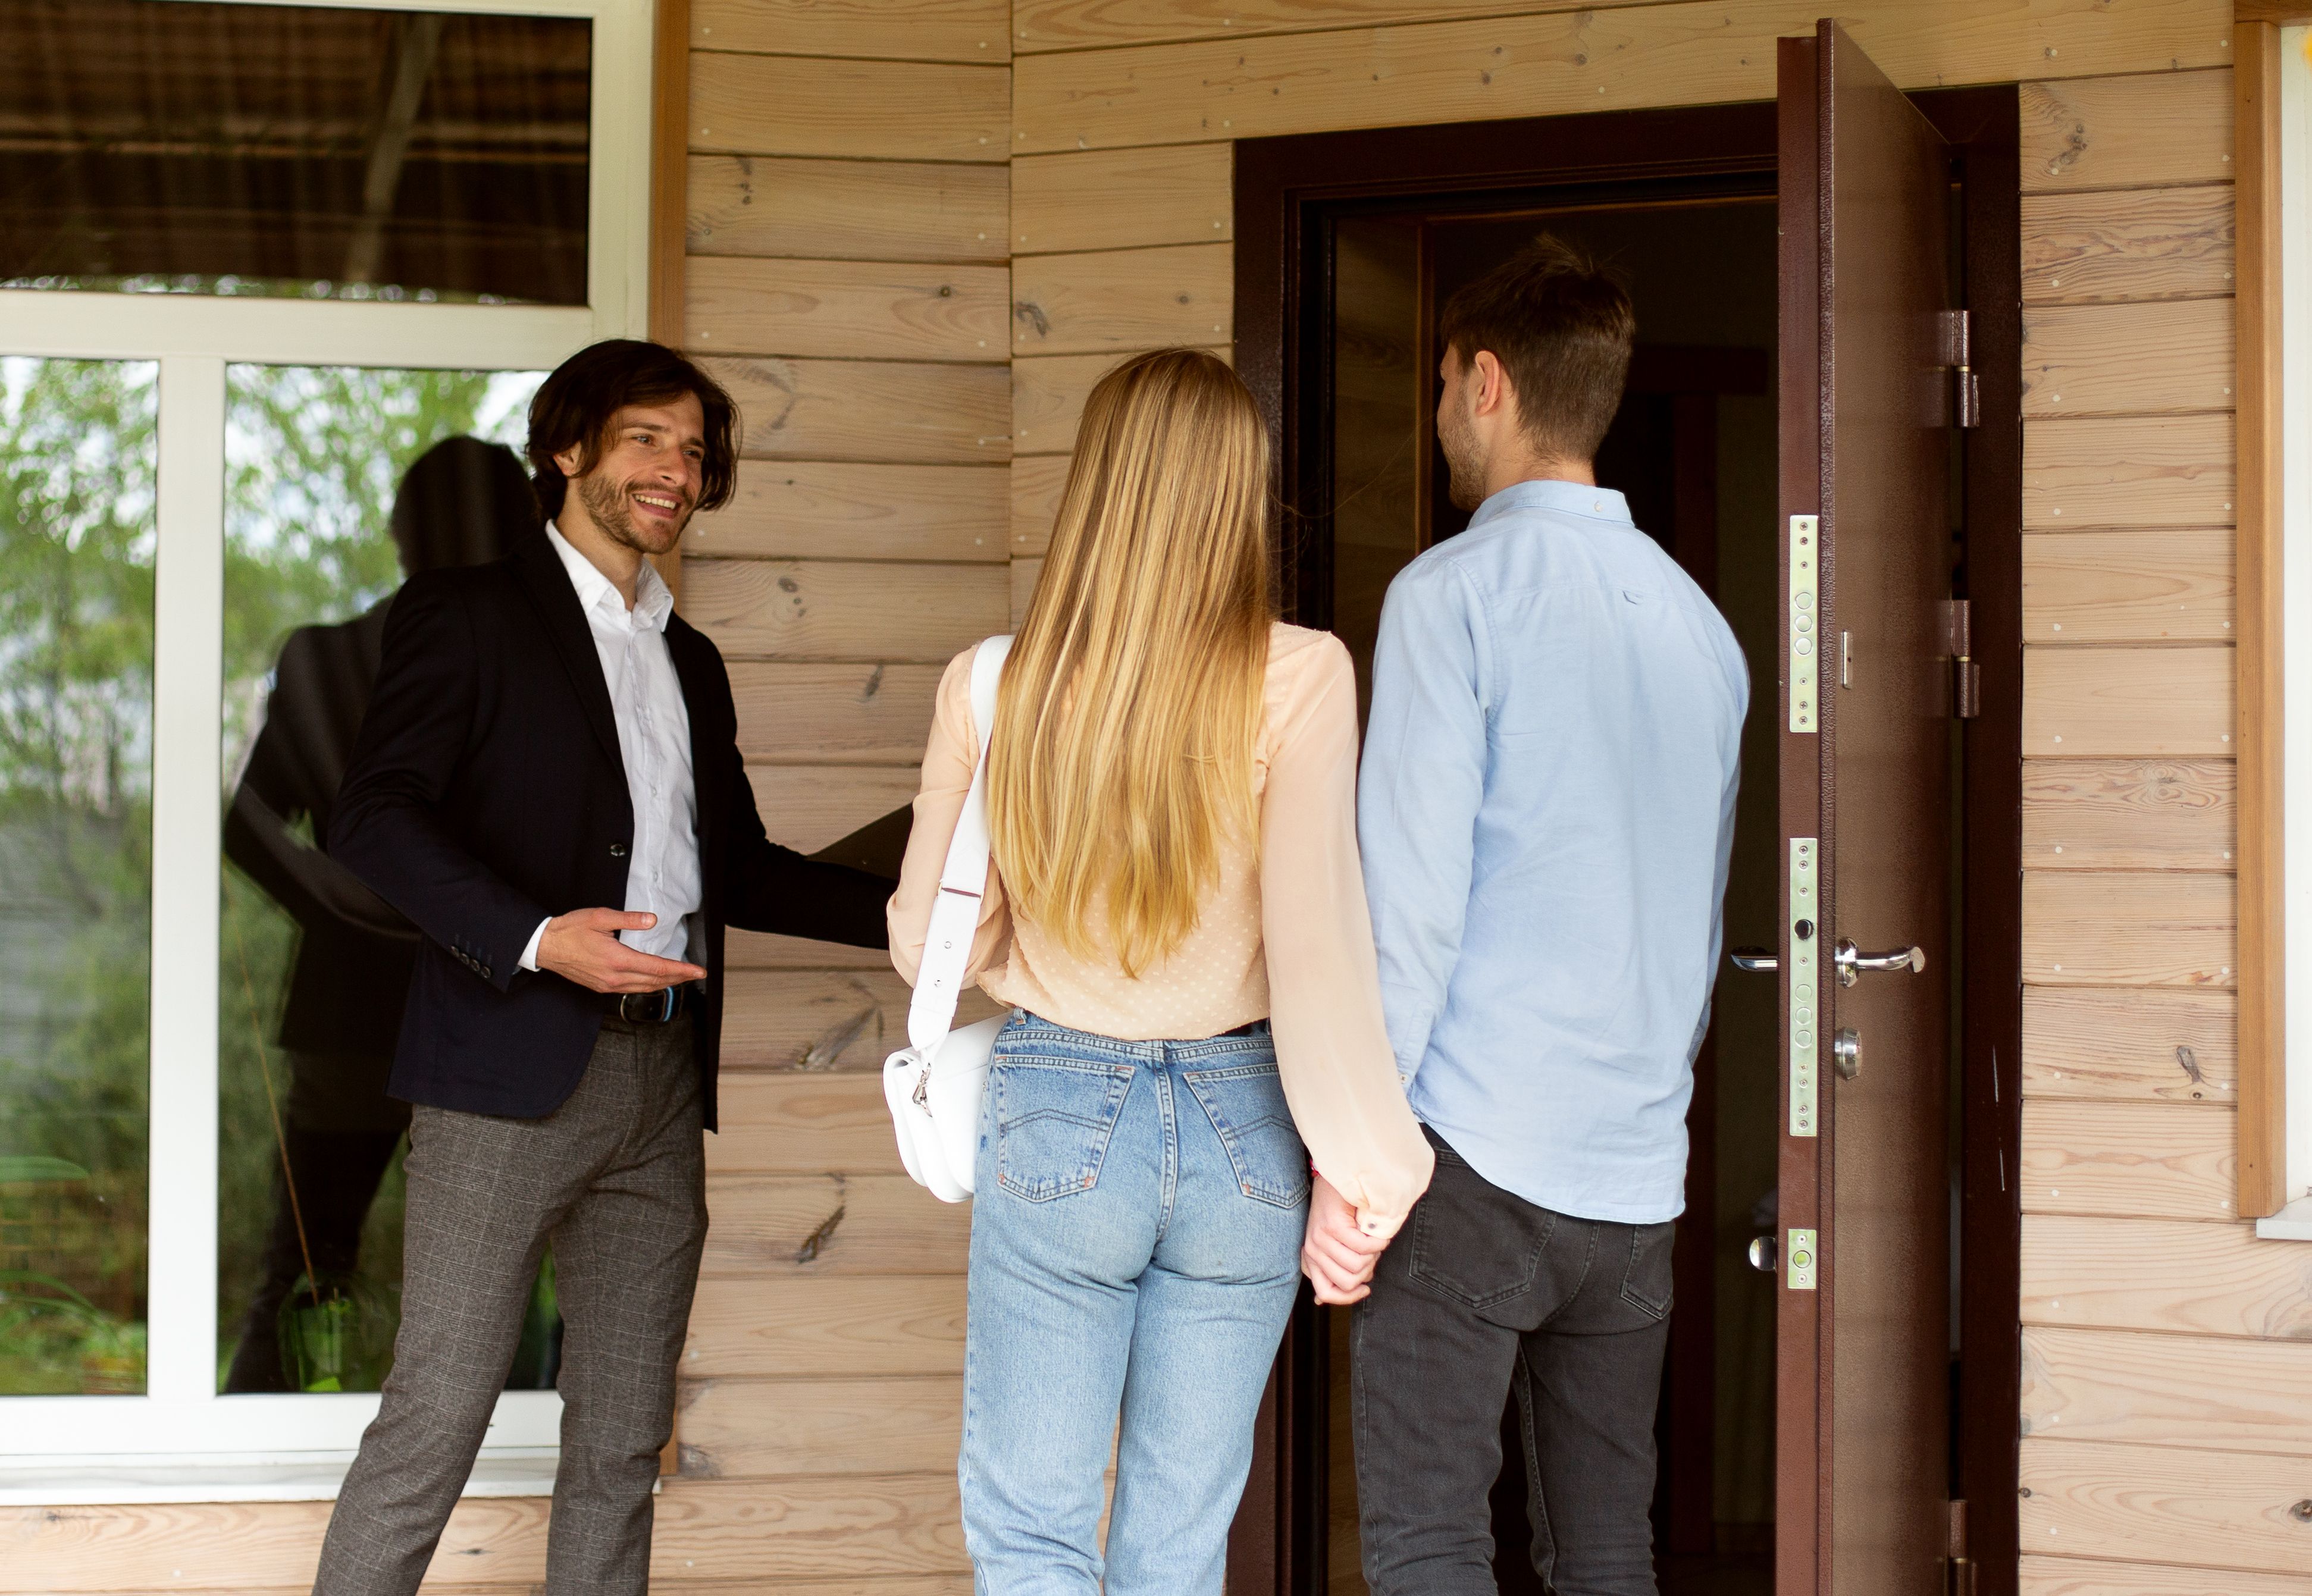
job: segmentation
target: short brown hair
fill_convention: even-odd
[[[1628,293],[1585,252],[1546,232],[1486,275],[1452,294],[1440,321],[1440,341],[1467,365],[1479,350],[1491,351],[1502,364],[1515,393],[1523,430],[1537,450],[1554,458],[1592,460],[1620,406],[1634,340],[1634,314]]]
[[[698,510],[713,510],[726,502],[735,487],[737,408],[727,392],[698,366],[677,352],[647,341],[617,339],[596,342],[570,357],[549,375],[530,403],[526,449],[540,508],[548,519],[561,512],[568,482],[554,457],[575,447],[581,449],[581,475],[593,467],[617,413],[626,406],[661,405],[688,395],[699,400],[704,416],[705,452]]]

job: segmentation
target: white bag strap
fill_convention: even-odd
[[[972,718],[978,742],[977,761],[943,866],[908,1018],[909,1042],[926,1052],[942,1041],[951,1027],[979,918],[990,867],[990,842],[986,817],[985,781],[1000,676],[1013,639],[1006,634],[984,640],[974,654],[971,682]]]

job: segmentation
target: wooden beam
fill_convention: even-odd
[[[2299,1347],[2286,1343],[2033,1327],[2023,1337],[2022,1414],[2024,1433],[2053,1439],[2102,1441],[2303,1455],[2312,1429],[2312,1362]]]
[[[2237,494],[2233,416],[2221,413],[2176,417],[2035,421],[2025,427],[2023,505],[2025,528],[2031,531],[2068,531],[2106,527],[2220,527],[2232,525]]]
[[[2278,27],[2312,22],[2312,4],[2307,4],[2304,0],[2234,0],[2234,19],[2240,23],[2261,23]]]
[[[2026,1100],[2049,1097],[2224,1106],[2237,1102],[2237,999],[2227,992],[2176,990],[2058,989],[2030,986],[2023,993],[2021,1089]]]
[[[2303,1569],[2312,1530],[2292,1511],[2307,1496],[2303,1461],[2243,1453],[2028,1438],[2020,1444],[2020,1544],[2034,1548],[2058,1546],[2084,1556],[2183,1562],[2210,1567],[2296,1574]]]
[[[2230,1110],[2155,1103],[2037,1100],[2025,1103],[2019,1181],[2022,1209],[2028,1214],[2102,1215],[2157,1219],[2229,1219],[2235,1217],[2236,1128]]]
[[[2039,306],[2026,312],[2023,359],[2023,412],[2026,422],[2071,416],[2233,409],[2236,377],[2234,307],[2228,298],[2109,305]]]
[[[2026,536],[2023,540],[2024,636],[2032,643],[2203,641],[2231,642],[2234,639],[2234,534],[2229,528],[2162,530],[2123,530]]]
[[[2022,201],[2023,283],[2027,304],[2075,304],[2230,295],[2235,290],[2233,190],[2229,185],[2211,184],[2167,189],[2049,193],[2027,196]]]
[[[2231,180],[2233,111],[2229,74],[2221,70],[2026,82],[2019,86],[2020,180],[2026,193]]]
[[[2285,613],[2282,577],[2283,524],[2281,478],[2283,467],[2280,118],[2280,31],[2269,22],[2250,22],[2236,30],[2239,232],[2238,346],[2238,716],[2239,735],[2242,973],[2239,1199],[2242,1214],[2263,1217],[2289,1201],[2286,1156],[2286,939],[2283,713]]]
[[[2229,762],[2032,760],[2023,765],[2023,863],[2032,869],[2171,869],[2225,872],[2235,869],[2235,769]]]
[[[2132,986],[2231,987],[2234,983],[2236,929],[2235,885],[2232,876],[2177,872],[2029,871],[2024,874],[2023,976],[2026,983],[2058,986]]]
[[[2022,1222],[2022,1322],[2305,1342],[2312,1338],[2312,1269],[2299,1246],[2259,1240],[2249,1223],[2221,1224],[2037,1215]]]

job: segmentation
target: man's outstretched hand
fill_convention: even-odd
[[[539,969],[551,971],[598,992],[620,994],[653,992],[681,983],[705,979],[706,970],[693,964],[655,956],[627,946],[617,938],[623,929],[648,929],[657,923],[654,913],[594,908],[576,911],[550,919],[541,937],[536,958]]]
[[[1319,1173],[1313,1177],[1301,1263],[1318,1303],[1340,1306],[1353,1304],[1370,1295],[1370,1281],[1389,1238],[1369,1235],[1359,1227],[1357,1209]]]

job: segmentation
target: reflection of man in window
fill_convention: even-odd
[[[226,855],[294,920],[302,931],[276,1041],[291,1073],[283,1127],[295,1209],[276,1172],[275,1206],[261,1269],[223,1387],[230,1392],[288,1391],[276,1327],[280,1307],[308,1263],[322,1278],[353,1271],[368,1209],[410,1119],[408,1105],[387,1095],[386,1086],[419,941],[407,920],[320,850],[378,667],[390,597],[349,623],[299,628],[283,644],[259,733],[245,761],[225,822]],[[538,529],[540,516],[523,467],[512,451],[467,436],[440,441],[413,464],[398,490],[390,524],[404,575],[496,560]]]

